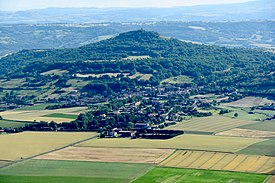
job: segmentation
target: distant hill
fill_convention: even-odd
[[[104,76],[100,79],[95,78],[85,79],[85,84],[81,86],[80,90],[84,89],[90,90],[100,87],[101,91],[107,89],[118,91],[130,85],[135,86],[158,85],[164,79],[174,76],[184,75],[193,79],[192,82],[197,85],[205,87],[209,92],[230,91],[234,88],[238,89],[242,92],[252,94],[274,96],[275,86],[274,78],[275,64],[275,54],[256,50],[236,48],[232,49],[223,47],[202,45],[183,42],[176,39],[164,37],[155,32],[150,32],[142,30],[138,30],[120,34],[113,38],[90,44],[78,48],[68,49],[32,50],[23,50],[19,52],[5,57],[0,60],[0,78],[6,80],[16,78],[25,78],[25,81],[30,83],[21,86],[21,90],[29,89],[35,86],[34,90],[43,89],[48,88],[43,85],[59,88],[70,87],[69,80],[75,78],[75,74],[81,74],[124,73],[128,75],[141,74],[146,74],[151,77],[143,81],[138,78],[120,75],[118,79]],[[43,75],[43,73],[53,70],[67,71],[59,74]]]
[[[33,10],[13,12],[0,12],[0,24],[32,23],[83,23],[114,22],[161,21],[232,21],[255,20],[274,20],[275,18],[274,11],[275,5],[273,0],[260,0],[258,1],[252,1],[243,3],[216,5],[206,5],[186,7],[158,8],[107,8],[103,9],[93,8],[50,8],[38,10]]]
[[[239,47],[256,48],[271,49],[275,50],[275,25],[275,21],[246,21],[244,22],[170,22],[142,22],[117,23],[79,24],[38,24],[30,25],[26,24],[0,25],[0,30],[1,34],[0,39],[0,56],[10,53],[19,51],[23,49],[41,49],[64,48],[73,48],[85,45],[118,35],[120,33],[143,28],[148,31],[154,31],[168,37],[173,37],[177,39],[204,44],[225,46],[228,47]]]

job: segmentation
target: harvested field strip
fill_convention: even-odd
[[[235,152],[247,147],[252,144],[259,142],[264,141],[264,139],[249,138],[229,137],[209,135],[204,135],[184,134],[167,140],[135,139],[112,138],[106,139],[108,138],[94,139],[79,144],[76,146],[83,147],[110,147],[145,148],[151,148],[184,149],[205,150],[214,151],[231,152]]]
[[[267,140],[257,143],[251,145],[246,148],[245,148],[238,152],[240,153],[243,154],[249,154],[262,155],[271,156],[275,156],[275,139],[269,139],[271,140]]]
[[[227,131],[217,133],[216,135],[226,136],[241,137],[245,137],[262,138],[270,138],[275,137],[275,132],[269,131],[252,130],[247,129],[235,128],[236,129],[232,129]]]
[[[173,155],[175,156],[171,156],[166,160],[158,165],[162,166],[173,167],[183,168],[206,169],[218,170],[229,171],[249,172],[258,173],[269,173],[275,170],[275,157],[260,156],[250,155],[238,154],[224,153],[204,151],[189,151],[179,150]]]
[[[171,126],[166,129],[176,130],[193,131],[212,132],[218,132],[227,130],[235,128],[239,126],[247,125],[248,124],[252,124],[256,122],[244,120],[234,119],[227,117],[220,116],[216,115],[216,116],[205,117],[199,118],[193,118],[189,120],[185,120],[172,126]]]
[[[79,161],[83,161],[106,162],[114,162],[137,163],[158,163],[162,161],[172,153],[175,151],[171,149],[146,149],[124,148],[101,148],[79,147],[67,147],[67,148],[40,156],[34,159],[62,160]]]

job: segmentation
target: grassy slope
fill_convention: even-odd
[[[46,176],[57,177],[61,176],[70,177],[89,177],[93,178],[122,179],[127,179],[129,180],[140,175],[144,174],[151,166],[150,164],[146,164],[116,163],[88,162],[74,161],[66,161],[44,160],[31,160],[20,163],[4,168],[0,170],[0,175],[25,176]]]
[[[30,110],[45,110],[45,108],[51,105],[54,105],[58,103],[44,103],[46,104],[41,104],[25,107],[23,107],[16,110],[20,110],[27,111]]]
[[[267,176],[265,175],[252,174],[244,173],[236,173],[219,171],[199,170],[184,169],[172,168],[161,168],[157,167],[150,171],[142,177],[141,177],[133,182],[136,183],[154,183],[160,182],[171,183],[175,182],[180,183],[180,182],[185,183],[211,183],[215,182],[224,183],[261,183],[265,180]]]
[[[247,154],[251,154],[264,155],[275,156],[275,140],[273,139],[274,140],[269,140],[261,142],[254,144],[251,145],[244,149],[238,152],[240,153]]]

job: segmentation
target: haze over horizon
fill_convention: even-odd
[[[254,1],[256,0],[223,0],[222,2],[219,0],[204,0],[203,2],[200,0],[171,0],[168,2],[165,0],[138,0],[140,1],[132,0],[116,0],[115,3],[111,0],[103,0],[99,1],[89,0],[50,0],[46,1],[24,0],[0,0],[0,11],[19,11],[35,9],[42,9],[51,7],[70,8],[86,8],[90,7],[101,8],[110,8],[121,7],[125,8],[127,7],[131,8],[146,7],[163,7],[186,6],[200,5],[215,4],[223,4],[240,3],[245,2]]]

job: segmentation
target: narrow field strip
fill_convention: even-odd
[[[136,163],[149,163],[158,164],[166,158],[175,151],[172,149],[147,149],[125,148],[102,148],[80,147],[67,147],[67,148],[57,151],[46,154],[35,158],[35,159],[56,160],[82,161],[105,162],[113,162]]]
[[[275,170],[275,157],[260,156],[254,155],[237,154],[206,151],[193,151],[179,150],[163,162],[158,165],[160,166],[173,167],[182,168],[205,169],[217,170],[228,171],[249,172],[254,173],[270,173]]]

